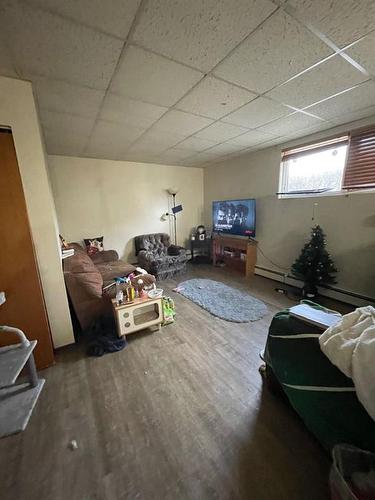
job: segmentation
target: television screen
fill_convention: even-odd
[[[218,232],[244,236],[248,236],[255,237],[256,205],[255,199],[246,199],[244,200],[238,200],[216,201],[213,202],[213,231]]]

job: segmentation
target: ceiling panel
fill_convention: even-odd
[[[128,148],[145,130],[127,125],[122,125],[120,126],[116,123],[103,120],[98,120],[93,131],[85,151],[85,155],[103,158],[116,159],[120,159],[124,157]]]
[[[373,117],[373,123],[375,123],[375,105],[370,106],[360,110],[354,111],[350,113],[339,116],[331,119],[331,122],[336,125],[348,123],[365,118],[369,117]]]
[[[275,5],[269,0],[213,0],[196,1],[176,0],[149,0],[135,29],[133,40],[145,47],[206,72],[214,66],[231,50],[276,9]]]
[[[216,122],[205,129],[195,134],[195,137],[208,140],[217,141],[225,141],[237,136],[243,133],[247,132],[247,129],[242,127],[220,122]]]
[[[186,139],[179,143],[177,147],[181,149],[185,149],[191,151],[192,153],[195,152],[199,152],[209,148],[213,146],[218,142],[214,141],[211,141],[204,139],[199,138],[195,136],[193,136]]]
[[[251,90],[262,93],[285,81],[300,72],[332,53],[332,50],[309,31],[283,11],[280,10],[274,14],[256,31],[244,42],[225,60],[214,70],[214,74]]]
[[[375,114],[375,79],[367,82],[369,72],[375,77],[375,2],[371,0],[206,0],[189,2],[183,0],[90,0],[1,0],[0,9],[0,74],[32,80],[48,151],[56,154],[85,155],[94,157],[196,165],[260,148]],[[320,35],[319,29],[341,47],[350,42],[343,57],[333,54],[334,46]],[[306,109],[306,113],[293,113],[291,107]],[[131,34],[125,49],[123,44],[130,30]],[[347,53],[354,60],[353,65],[345,58]],[[358,70],[359,64],[366,69],[364,73]]]
[[[32,79],[34,92],[36,96],[39,107],[45,109],[53,111],[76,114],[85,117],[95,117],[98,113],[105,94],[104,91],[84,87],[42,77],[33,77]]]
[[[375,33],[367,36],[362,40],[357,43],[347,50],[346,53],[350,56],[357,62],[361,64],[368,72],[375,76],[375,59],[374,55],[375,51]],[[373,25],[375,30],[375,19]]]
[[[222,119],[222,121],[250,128],[256,128],[273,120],[291,113],[291,109],[269,99],[258,97],[257,99],[235,111]]]
[[[216,119],[218,119],[257,97],[257,95],[248,91],[209,76],[201,81],[195,88],[178,103],[177,107],[182,110]]]
[[[226,142],[225,142],[212,147],[212,148],[205,151],[204,152],[210,155],[212,154],[217,156],[226,155],[239,151],[247,147],[236,143]]]
[[[217,161],[221,156],[221,153],[217,153],[213,152],[209,153],[210,152],[202,152],[188,158],[188,162],[194,165],[199,165],[203,164],[207,162]],[[222,155],[225,156],[227,155]]]
[[[164,106],[170,106],[174,104],[192,87],[203,77],[203,74],[166,58],[146,51],[138,47],[130,46],[121,59],[119,66],[111,84],[111,92],[125,96]]]
[[[213,120],[205,117],[195,115],[181,111],[172,109],[165,114],[152,128],[153,131],[157,131],[169,133],[176,133],[183,137],[189,136],[214,122]]]
[[[168,109],[168,108],[144,102],[113,94],[107,93],[101,111],[100,118],[109,121],[126,124],[145,129],[148,128],[164,114]]]
[[[309,108],[308,111],[315,115],[328,120],[360,110],[375,105],[375,84],[372,80],[330,99],[324,101]]]
[[[106,0],[104,3],[103,0],[29,0],[27,2],[53,12],[72,19],[87,26],[95,28],[114,36],[125,39],[127,36],[141,0]]]
[[[180,162],[187,158],[191,156],[192,154],[186,150],[175,148],[170,148],[159,155],[159,160],[163,161],[174,162]]]
[[[137,153],[156,154],[158,155],[167,149],[171,148],[184,139],[184,138],[177,134],[169,133],[158,131],[154,131],[150,129],[143,134],[142,137],[138,140],[129,148],[128,153]]]
[[[16,0],[4,0],[1,5],[0,28],[5,34],[12,51],[15,65],[21,71],[23,78],[29,78],[34,75],[38,75],[82,85],[101,90],[106,89],[110,81],[122,48],[123,42],[114,38],[41,10],[35,9],[31,6]]]
[[[257,130],[252,130],[246,133],[228,141],[229,143],[234,144],[239,146],[248,147],[267,141],[274,139],[274,135],[264,132]]]
[[[323,129],[325,123],[317,118],[304,114],[304,113],[297,112],[285,117],[281,118],[263,126],[257,130],[278,136],[284,136],[294,132],[302,130],[308,127],[312,127],[316,125],[320,125]]]
[[[281,102],[301,109],[362,82],[369,78],[356,69],[348,62],[340,56],[336,55],[301,75],[266,94],[272,98]]]
[[[17,77],[17,74],[11,58],[10,52],[6,46],[0,38],[0,69],[0,75],[4,76],[13,77]],[[0,33],[1,38],[2,34],[3,33]]]
[[[43,126],[43,133],[45,140],[48,154],[62,154],[67,155],[82,156],[83,151],[94,125],[94,119],[81,117],[66,113],[59,113],[47,110],[40,110],[40,115]]]
[[[289,0],[286,5],[296,9],[296,15],[304,22],[309,23],[319,30],[341,47],[342,47],[358,39],[374,29],[375,21],[375,4],[374,0]]]

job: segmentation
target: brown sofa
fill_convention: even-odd
[[[126,276],[135,271],[135,267],[119,259],[117,252],[113,250],[104,251],[96,254],[90,257],[82,246],[77,243],[71,243],[69,246],[75,249],[75,254],[63,260],[63,268],[65,281],[70,300],[82,329],[89,328],[100,316],[106,316],[111,314],[111,304],[110,300],[115,294],[115,287],[111,287],[108,292],[103,292],[103,288],[113,282],[114,278]]]

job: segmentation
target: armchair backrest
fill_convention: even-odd
[[[154,233],[150,234],[140,235],[135,237],[135,244],[136,256],[142,249],[155,255],[163,255],[167,254],[167,250],[170,245],[170,238],[168,234],[164,233]]]

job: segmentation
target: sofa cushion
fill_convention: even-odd
[[[63,263],[64,271],[75,272],[73,273],[92,272],[98,272],[94,263],[93,262],[83,249],[80,251],[75,248],[75,252],[73,256],[64,259]]]
[[[105,282],[110,281],[117,277],[121,277],[126,276],[135,271],[136,267],[121,260],[116,260],[118,261],[107,262],[99,264],[95,266],[98,270],[102,276],[102,277]]]
[[[76,280],[78,281],[80,286],[86,291],[89,296],[100,298],[102,297],[103,279],[99,272],[85,272],[83,273],[75,273]]]

